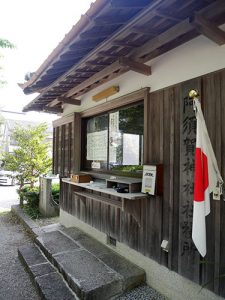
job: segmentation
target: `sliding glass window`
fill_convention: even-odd
[[[144,106],[142,102],[137,105],[121,108],[115,111],[109,112],[99,116],[92,117],[86,120],[85,121],[85,136],[83,150],[84,158],[83,156],[84,168],[90,170],[97,169],[101,170],[118,171],[118,170],[127,171],[138,169],[143,163],[143,143],[144,121]]]

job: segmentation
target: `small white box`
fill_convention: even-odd
[[[156,177],[156,166],[152,165],[145,165],[143,168],[143,172],[142,189],[142,193],[146,193],[151,195],[155,195],[155,191]]]

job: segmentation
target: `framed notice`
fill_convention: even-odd
[[[101,131],[90,133],[87,134],[87,160],[102,161],[106,161],[107,159],[107,148],[108,138],[108,134],[107,130],[102,130],[104,131]]]
[[[144,165],[143,167],[143,171],[142,188],[142,193],[146,193],[151,195],[155,195],[156,176],[156,170],[157,170],[156,166],[152,165]]]

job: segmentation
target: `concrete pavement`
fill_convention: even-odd
[[[18,187],[16,186],[4,186],[0,185],[0,212],[9,211],[11,210],[11,205],[14,205],[19,204],[19,199],[18,195],[16,191]]]

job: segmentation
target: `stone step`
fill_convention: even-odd
[[[48,258],[58,269],[63,275],[69,285],[78,296],[81,299],[99,299],[97,300],[109,299],[121,294],[126,290],[134,287],[145,281],[145,273],[144,271],[120,256],[110,249],[76,228],[68,228],[70,229],[65,229],[44,233],[37,238],[36,241],[39,246]]]
[[[79,246],[84,248],[91,253],[100,260],[102,261],[108,266],[114,270],[122,276],[123,280],[123,290],[131,289],[146,281],[145,280],[145,271],[116,253],[108,247],[104,245],[77,228],[73,227],[67,228],[64,227],[61,231],[63,233],[74,240]]]
[[[18,254],[21,261],[24,265],[27,270],[30,274],[32,279],[35,284],[42,299],[47,300],[71,300],[78,299],[72,290],[68,286],[62,276],[56,270],[48,261],[37,246],[34,245],[30,246],[23,246],[18,248]]]

